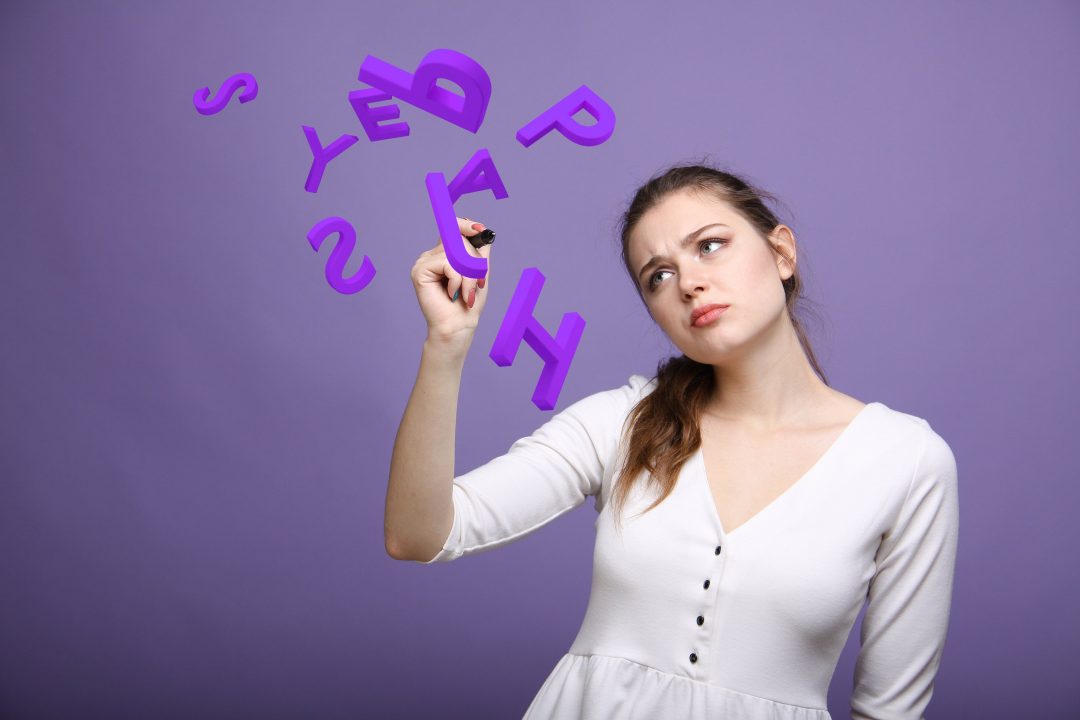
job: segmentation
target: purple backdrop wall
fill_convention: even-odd
[[[642,308],[619,266],[613,224],[636,184],[667,163],[709,156],[781,196],[823,323],[812,336],[832,386],[928,418],[959,459],[962,526],[950,633],[929,714],[939,717],[1075,717],[1080,701],[1075,680],[1078,488],[1071,434],[1078,425],[1074,277],[1079,254],[1071,217],[1080,183],[1080,7],[1074,2],[771,3],[587,4],[559,0],[529,13],[509,3],[5,3],[0,11],[0,72],[3,79],[0,298],[3,325],[0,475],[0,715],[15,718],[518,718],[580,626],[589,592],[595,512],[590,503],[506,548],[434,567],[392,560],[383,550],[382,521],[391,445],[417,369],[425,327],[408,275],[415,258],[437,240],[422,178],[427,171],[454,173],[480,146],[490,149],[511,197],[465,196],[456,210],[496,228],[489,302],[464,371],[456,464],[459,474],[492,458],[575,400],[646,373],[673,350]],[[369,143],[346,98],[368,53],[408,69],[441,46],[469,53],[489,71],[494,89],[486,121],[476,136],[408,107],[409,138]],[[547,276],[536,314],[552,332],[564,312],[578,311],[588,323],[555,412],[542,412],[529,402],[542,362],[525,346],[512,367],[498,367],[486,356],[521,269],[531,265]],[[582,83],[599,93],[619,116],[613,138],[596,148],[577,147],[554,133],[526,150],[514,140],[515,130]],[[378,272],[370,287],[352,296],[334,292],[304,234],[327,214],[349,218]],[[261,94],[209,118],[194,112],[192,92],[238,72],[255,73]],[[311,155],[300,126],[315,126],[325,143],[345,132],[362,140],[329,165],[317,195],[303,191]],[[833,717],[846,717],[859,629],[856,623],[829,691]]]

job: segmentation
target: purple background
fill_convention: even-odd
[[[1069,2],[769,3],[591,3],[558,1],[525,13],[512,3],[77,3],[5,2],[0,12],[2,192],[0,470],[0,716],[15,718],[519,718],[580,627],[589,591],[595,515],[591,502],[509,547],[433,567],[392,560],[384,553],[382,520],[392,442],[416,373],[425,327],[408,275],[415,258],[437,240],[422,181],[428,170],[454,174],[478,147],[489,148],[511,197],[465,196],[456,209],[495,228],[489,300],[463,375],[456,466],[460,474],[500,454],[559,410],[589,394],[618,386],[674,351],[637,300],[618,260],[614,224],[635,186],[667,163],[708,157],[780,195],[822,323],[811,323],[812,338],[833,387],[928,419],[958,457],[962,518],[952,621],[930,716],[1067,718],[1080,707],[1075,647],[1080,646],[1076,447],[1076,194],[1080,184],[1080,5]],[[477,136],[404,106],[411,137],[369,143],[346,98],[367,53],[408,69],[439,46],[469,53],[488,70],[495,88],[486,119]],[[542,365],[526,346],[512,367],[499,368],[486,356],[519,274],[532,265],[547,276],[536,315],[553,333],[563,312],[578,311],[588,324],[555,412],[540,412],[529,399]],[[584,82],[612,105],[619,119],[612,139],[588,149],[551,134],[526,150],[513,140],[516,129]],[[322,276],[331,245],[314,254],[304,234],[327,214],[349,218],[378,272],[369,288],[350,297],[333,291]],[[192,93],[245,70],[259,78],[258,99],[205,118],[193,109]],[[329,165],[317,195],[302,190],[311,160],[300,125],[314,125],[324,143],[346,132],[362,139]],[[847,717],[859,623],[834,674],[829,705],[835,718]]]

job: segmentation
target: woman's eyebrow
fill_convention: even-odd
[[[731,227],[723,223],[712,223],[702,227],[686,236],[679,244],[680,249],[684,248],[695,240],[697,236],[706,230],[717,226],[730,228]],[[643,273],[667,259],[666,256],[654,255],[639,271],[639,282]]]

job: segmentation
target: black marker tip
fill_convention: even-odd
[[[481,231],[475,235],[467,237],[470,243],[477,249],[481,248],[482,246],[492,244],[495,238],[495,233],[486,227],[483,231]]]

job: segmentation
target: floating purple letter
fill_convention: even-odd
[[[440,238],[448,260],[453,268],[462,275],[477,279],[485,277],[487,272],[487,258],[472,256],[465,248],[457,222],[452,200],[443,173],[433,172],[426,175],[425,182]]]
[[[448,49],[436,49],[424,56],[413,75],[371,55],[366,56],[359,70],[358,79],[442,119],[475,133],[482,124],[491,93],[491,81],[484,68],[467,55]],[[436,85],[439,79],[451,81],[462,89],[464,97]]]
[[[341,217],[331,216],[320,221],[308,232],[307,239],[317,253],[323,241],[332,233],[338,233],[341,239],[335,245],[325,269],[325,276],[329,284],[339,293],[350,294],[363,290],[372,280],[376,273],[375,267],[366,254],[363,259],[360,267],[352,277],[347,279],[343,278],[341,273],[355,246],[356,233],[351,224]]]
[[[508,193],[487,148],[481,148],[472,156],[449,184],[448,188],[451,202],[455,202],[463,195],[490,189],[496,200],[507,199]]]
[[[213,115],[219,112],[227,106],[234,92],[241,87],[246,87],[245,91],[238,98],[240,103],[246,103],[256,98],[258,93],[258,85],[254,75],[247,73],[237,73],[228,78],[213,100],[208,100],[210,93],[209,87],[200,88],[194,93],[193,102],[196,109],[201,115]]]
[[[518,349],[524,339],[543,360],[545,364],[532,397],[533,404],[542,410],[550,410],[554,408],[585,327],[585,320],[576,312],[564,313],[554,339],[533,315],[536,303],[545,280],[543,275],[535,266],[523,270],[520,278],[489,355],[496,364],[503,367],[512,365]]]
[[[358,136],[343,134],[324,149],[315,129],[308,126],[302,126],[313,156],[312,164],[304,186],[305,190],[312,193],[317,192],[327,163],[336,157],[358,141]]]
[[[476,257],[467,252],[458,227],[453,205],[461,195],[490,189],[496,200],[508,198],[508,193],[487,149],[482,148],[476,152],[448,185],[442,173],[430,173],[424,178],[443,248],[452,267],[463,275],[477,279],[487,276],[487,258]]]
[[[553,129],[557,129],[566,137],[579,145],[590,146],[602,144],[612,135],[615,125],[615,115],[610,105],[584,84],[522,128],[516,133],[516,138],[526,149]],[[582,109],[587,110],[596,120],[595,125],[585,126],[575,120],[573,116]]]
[[[375,88],[367,88],[352,91],[348,94],[348,98],[370,141],[376,141],[408,136],[410,131],[408,124],[404,121],[380,126],[379,121],[395,119],[400,117],[400,106],[393,104],[372,108],[370,104],[391,99],[391,95]]]

